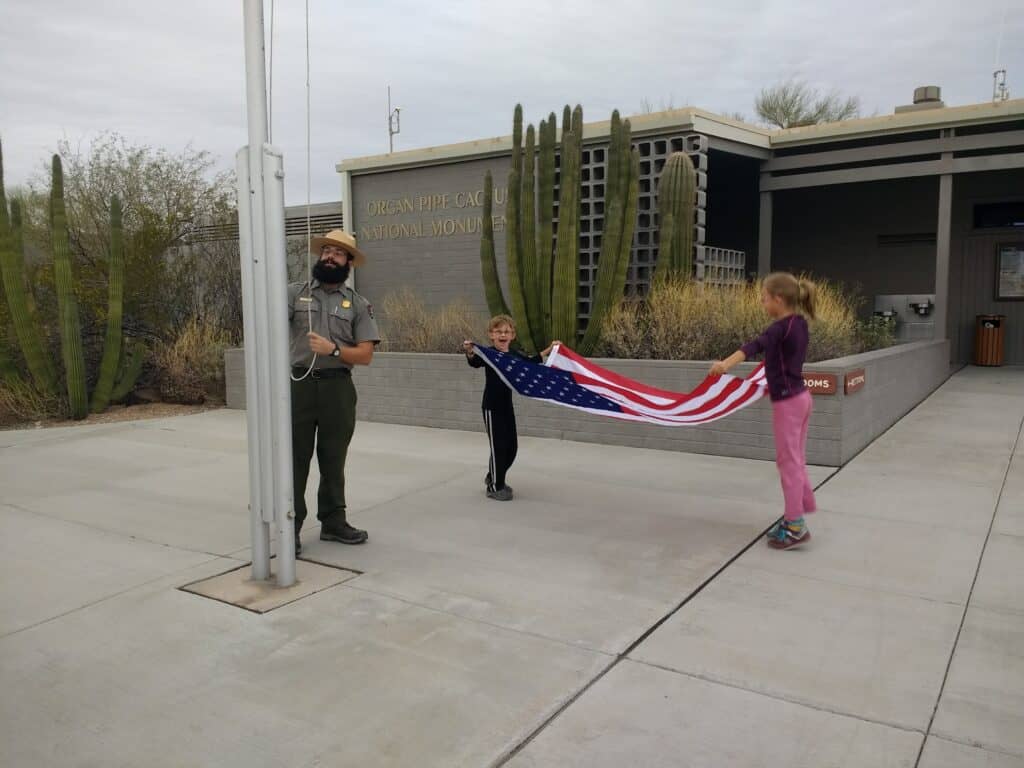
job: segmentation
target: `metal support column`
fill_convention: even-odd
[[[248,132],[249,145],[238,152],[238,198],[246,363],[251,524],[253,552],[252,578],[269,578],[269,527],[273,522],[278,533],[277,585],[284,587],[295,582],[290,406],[289,349],[287,322],[287,283],[284,235],[283,174],[280,154],[267,145],[267,104],[262,0],[244,0],[245,48]]]
[[[341,182],[342,224],[343,230],[352,234],[355,236],[353,207],[352,196],[352,180],[350,171],[344,171],[340,172]],[[349,273],[349,277],[346,283],[350,288],[355,289],[355,275],[357,270],[351,269]]]
[[[773,206],[772,191],[760,191],[758,242],[758,275],[762,277],[771,272],[771,252],[772,240]]]
[[[934,338],[940,340],[949,338],[948,328],[949,308],[949,278],[953,184],[953,174],[947,171],[952,169],[953,156],[951,152],[941,154],[941,163],[945,172],[939,176],[939,192],[936,235],[935,303],[934,320]],[[943,136],[952,136],[952,129],[946,129]]]
[[[272,505],[272,498],[264,501],[261,481],[262,473],[260,451],[260,370],[258,337],[255,321],[257,310],[255,304],[253,238],[250,207],[247,203],[250,189],[248,148],[243,147],[236,155],[243,319],[243,339],[246,385],[246,411],[248,444],[249,498],[252,559],[252,577],[255,581],[268,579],[270,575],[270,549],[269,528],[264,519],[263,504]]]
[[[287,263],[285,236],[284,185],[283,156],[279,150],[264,144],[262,154],[266,246],[265,259],[267,294],[266,315],[269,321],[267,341],[271,366],[268,375],[270,384],[271,460],[273,468],[274,504],[274,517],[278,539],[277,586],[291,586],[295,581],[294,512],[292,460],[290,381],[290,341],[288,323]]]

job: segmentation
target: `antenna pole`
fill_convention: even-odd
[[[391,104],[390,84],[387,88],[388,113],[387,118],[389,138],[389,153],[393,152],[393,135],[400,133],[400,108],[396,108],[392,109]]]

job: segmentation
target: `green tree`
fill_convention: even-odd
[[[791,79],[762,90],[755,100],[754,105],[755,112],[760,119],[769,125],[781,128],[838,121],[858,117],[860,113],[860,102],[858,97],[844,97],[835,91],[823,93],[799,80]]]
[[[196,307],[194,250],[187,248],[192,234],[203,226],[234,219],[233,175],[216,171],[210,154],[188,146],[179,153],[133,143],[115,132],[102,133],[83,148],[63,140],[57,147],[64,166],[68,234],[77,280],[87,347],[102,341],[108,301],[107,261],[110,250],[110,200],[116,195],[123,205],[124,322],[127,335],[165,340],[191,318]],[[46,215],[49,179],[42,174],[31,182],[26,201],[26,240],[45,254],[52,250]],[[52,283],[52,273],[43,267],[38,281],[45,294]],[[224,270],[233,269],[224,258]]]

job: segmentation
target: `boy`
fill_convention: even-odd
[[[475,355],[472,341],[466,340],[463,347],[469,365],[474,368],[485,367],[486,380],[482,402],[482,410],[490,447],[489,470],[485,478],[487,497],[501,501],[507,501],[513,499],[513,489],[505,483],[506,473],[516,458],[517,450],[517,433],[511,391],[489,365]],[[510,344],[516,337],[514,322],[509,315],[497,315],[489,321],[488,332],[493,348],[504,353],[510,353]],[[541,363],[558,341],[554,341],[538,356],[519,356],[536,363]]]

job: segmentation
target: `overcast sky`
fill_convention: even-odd
[[[1024,97],[1024,4],[1018,0],[862,0],[856,3],[827,0],[587,0],[479,2],[460,0],[311,0],[312,202],[339,199],[341,189],[333,166],[342,158],[387,152],[386,85],[403,116],[396,151],[510,133],[512,108],[518,100],[533,123],[567,102],[583,104],[586,121],[606,119],[614,107],[626,114],[639,113],[644,98],[656,107],[695,105],[712,111],[752,113],[752,100],[761,87],[792,77],[861,98],[864,114],[887,114],[910,99],[915,85],[938,84],[949,106],[989,101],[995,65],[1006,68],[1012,97]],[[187,144],[212,152],[221,168],[232,167],[235,150],[246,142],[242,0],[0,0],[0,126],[8,187],[21,184],[44,163],[61,138],[86,142],[99,131],[114,130],[133,141],[179,151]],[[273,140],[285,151],[287,204],[305,203],[305,20],[303,0],[276,0],[273,55]],[[266,0],[266,30],[270,33],[270,0]]]

